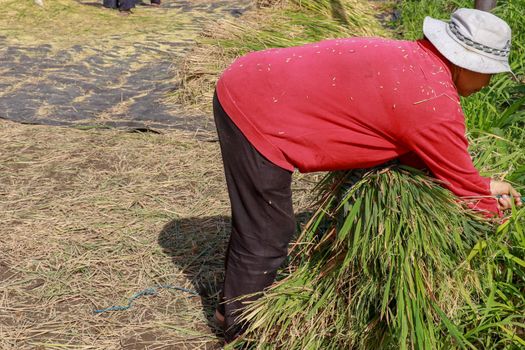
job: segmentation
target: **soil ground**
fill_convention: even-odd
[[[178,60],[192,44],[202,25],[219,17],[237,15],[250,6],[250,1],[165,1],[161,9],[139,7],[131,18],[122,18],[114,11],[67,0],[48,1],[46,10],[34,8],[34,4],[0,0],[9,17],[0,18],[3,36],[0,40],[0,135],[3,146],[0,155],[0,251],[0,349],[215,349],[221,347],[221,335],[211,319],[223,270],[223,256],[229,229],[229,206],[218,145],[210,115],[188,116],[181,107],[164,103],[162,95],[173,87]],[[136,299],[129,310],[95,314],[95,310],[115,305],[128,305],[128,299],[136,293],[161,284],[193,290],[197,295],[175,289],[158,289],[157,293]],[[305,211],[308,206],[308,192],[317,179],[315,175],[307,177],[296,176],[294,183],[296,212]],[[155,128],[161,132],[136,132],[136,128]],[[100,125],[126,128],[99,129]]]

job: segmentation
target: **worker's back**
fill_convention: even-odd
[[[256,148],[271,161],[290,170],[295,167],[303,172],[368,167],[376,165],[410,151],[405,142],[407,137],[436,123],[454,122],[461,128],[463,116],[447,64],[427,41],[400,41],[376,38],[350,38],[324,41],[297,47],[267,50],[252,53],[238,59],[224,72],[217,86],[219,100],[228,114]]]

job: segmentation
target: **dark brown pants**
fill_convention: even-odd
[[[231,205],[232,229],[225,260],[225,277],[223,289],[223,297],[226,301],[243,295],[260,292],[274,282],[277,270],[286,258],[288,245],[294,233],[296,225],[292,206],[291,187],[292,173],[275,165],[260,154],[250,143],[225,112],[215,95],[213,103],[215,123],[218,132],[226,179]],[[244,326],[234,321],[242,307],[242,302],[234,301],[224,303],[220,309],[225,316],[226,325],[225,340],[229,342],[242,332]]]

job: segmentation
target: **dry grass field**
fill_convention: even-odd
[[[0,134],[4,145],[0,157],[0,210],[2,214],[0,249],[0,349],[212,349],[219,346],[220,337],[211,319],[222,274],[222,260],[229,226],[229,207],[216,135],[175,131],[160,134],[127,132],[115,130],[90,130],[24,125],[1,121]],[[114,305],[125,305],[133,294],[150,287],[167,284],[198,291],[199,297],[179,290],[160,289],[156,295],[137,299],[129,310],[97,314],[93,311]],[[295,184],[297,210],[303,210],[308,203],[306,191],[314,181],[302,177]]]

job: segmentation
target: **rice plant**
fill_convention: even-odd
[[[463,207],[452,194],[420,172],[402,167],[370,171],[352,187],[353,172],[331,173],[320,183],[321,203],[294,248],[293,266],[286,276],[265,292],[262,298],[248,305],[243,318],[249,325],[246,335],[231,346],[235,348],[250,347],[254,349],[280,348],[287,349],[436,349],[475,348],[458,321],[467,306],[476,304],[482,297],[482,291],[480,271],[473,270],[467,258],[480,239],[488,241],[492,228],[490,223]]]
[[[514,209],[511,218],[498,228],[497,232],[486,239],[478,242],[468,257],[468,261],[473,263],[482,276],[481,285],[484,290],[483,298],[475,305],[470,304],[462,310],[461,323],[465,331],[465,337],[478,349],[523,349],[525,345],[525,232],[524,228],[525,210],[518,210]]]

